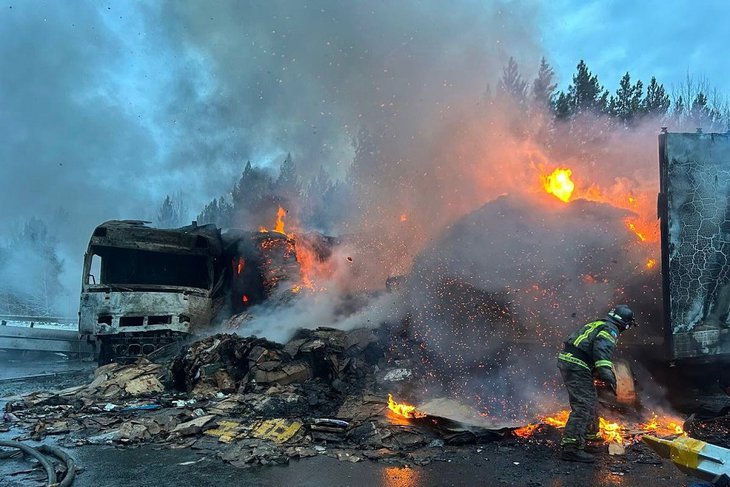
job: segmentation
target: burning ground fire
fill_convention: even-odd
[[[654,414],[649,420],[643,423],[625,424],[610,421],[599,416],[599,434],[605,443],[631,444],[638,440],[642,435],[649,433],[660,436],[675,436],[684,434],[682,422],[679,418]],[[544,424],[557,428],[565,428],[570,412],[566,410],[562,410],[553,415],[541,417],[537,423],[532,423],[514,430],[514,434],[523,438],[531,438]]]
[[[642,435],[649,434],[665,437],[684,435],[683,424],[681,419],[667,415],[660,415],[653,413],[648,421],[641,423],[623,424],[599,417],[599,434],[604,443],[615,443],[625,445],[631,444],[639,440]],[[530,438],[545,425],[558,429],[564,428],[568,420],[570,411],[566,409],[551,415],[539,417],[539,421],[513,430],[515,435],[522,438]],[[425,413],[419,411],[415,405],[396,402],[391,394],[388,394],[388,409],[398,416],[407,419],[417,419],[427,417]]]

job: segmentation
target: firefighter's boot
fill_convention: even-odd
[[[592,454],[588,453],[583,449],[578,448],[576,445],[566,445],[561,448],[561,454],[560,456],[561,460],[568,461],[586,463],[595,463],[595,458]]]
[[[585,449],[588,453],[595,454],[606,452],[607,448],[605,444],[598,433],[590,433],[586,435],[586,444]]]
[[[592,454],[597,454],[606,452],[607,450],[606,444],[599,440],[597,441],[590,441],[590,440],[586,442],[585,451]]]

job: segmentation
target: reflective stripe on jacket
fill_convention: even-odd
[[[619,331],[615,324],[607,320],[597,320],[588,323],[572,334],[565,343],[565,350],[557,356],[560,360],[584,367],[590,370],[594,368],[606,368],[611,369],[613,364],[611,360],[618,339]]]

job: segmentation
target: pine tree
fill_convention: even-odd
[[[686,115],[686,106],[684,100],[682,96],[679,96],[676,101],[675,104],[673,112],[673,116],[680,119]]]
[[[580,113],[587,112],[600,113],[606,111],[608,99],[608,92],[601,85],[598,80],[597,76],[589,71],[585,63],[582,59],[577,66],[576,74],[573,75],[573,81],[568,90],[568,94],[573,113]]]
[[[178,226],[178,222],[180,217],[176,203],[173,200],[170,195],[166,195],[157,212],[155,219],[155,224],[160,228],[172,228]]]
[[[708,100],[706,95],[700,91],[696,96],[692,103],[689,114],[693,121],[699,126],[704,128],[708,128],[712,121],[712,113],[711,109],[708,105]]]
[[[0,270],[0,295],[5,306],[11,314],[43,316],[51,316],[55,314],[64,297],[59,277],[63,270],[63,261],[59,258],[56,248],[57,242],[42,219],[31,218],[24,223],[21,230],[12,239],[9,246],[2,252],[4,262]]]
[[[544,57],[541,60],[537,76],[533,82],[532,89],[533,100],[538,107],[549,107],[552,105],[557,85],[554,81],[555,73]]]
[[[561,91],[558,95],[554,103],[554,108],[553,108],[556,118],[562,120],[568,119],[573,113],[573,106],[572,101],[569,94]]]
[[[627,71],[619,83],[619,87],[616,92],[615,97],[612,97],[612,101],[616,101],[610,104],[610,114],[624,121],[631,119],[631,101],[633,97],[633,89],[629,73]]]
[[[233,208],[236,213],[243,211],[246,212],[254,212],[261,207],[262,204],[269,203],[273,206],[272,183],[271,179],[263,170],[253,167],[250,161],[248,161],[241,176],[235,186],[232,193],[233,199]]]
[[[216,199],[214,198],[211,202],[206,205],[197,217],[197,222],[202,225],[209,224],[213,224],[221,228],[226,228],[231,226],[231,219],[232,207],[223,197]]]
[[[167,195],[161,204],[154,218],[155,224],[160,228],[172,228],[179,227],[187,223],[187,213],[182,196],[179,192],[174,195]]]
[[[498,84],[498,94],[506,94],[519,104],[524,103],[527,91],[527,83],[522,77],[519,72],[518,64],[513,57],[510,57],[506,66],[504,67],[503,72]]]
[[[311,181],[306,192],[305,215],[304,217],[307,224],[313,228],[317,228],[321,230],[325,230],[329,221],[328,214],[327,199],[333,185],[331,180],[324,168],[324,166],[320,166],[318,173]]]
[[[631,122],[635,118],[641,115],[643,111],[642,94],[643,96],[643,83],[639,80],[632,86],[630,75],[627,71],[620,81],[615,97],[613,95],[608,103],[607,112],[613,116],[617,117],[625,123]]]
[[[636,84],[632,88],[632,95],[629,101],[630,116],[629,120],[639,117],[643,114],[643,106],[642,102],[643,92],[643,84],[641,80],[637,80]]]
[[[606,112],[612,116],[616,116],[616,114],[618,110],[618,101],[616,97],[617,96],[611,95],[608,101],[607,106]]]
[[[274,185],[274,191],[276,195],[280,200],[281,204],[286,206],[291,205],[298,205],[301,197],[301,183],[290,153],[289,153],[282,163],[280,167],[279,175]]]
[[[642,103],[644,113],[651,115],[657,115],[662,116],[666,114],[670,106],[670,101],[669,97],[666,93],[663,85],[658,83],[655,77],[652,77],[647,87],[645,98]]]

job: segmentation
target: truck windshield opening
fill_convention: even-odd
[[[131,285],[160,285],[190,287],[204,289],[210,289],[210,279],[206,256],[176,254],[144,250],[108,247],[97,247],[93,253],[101,257],[101,275],[98,284]]]

